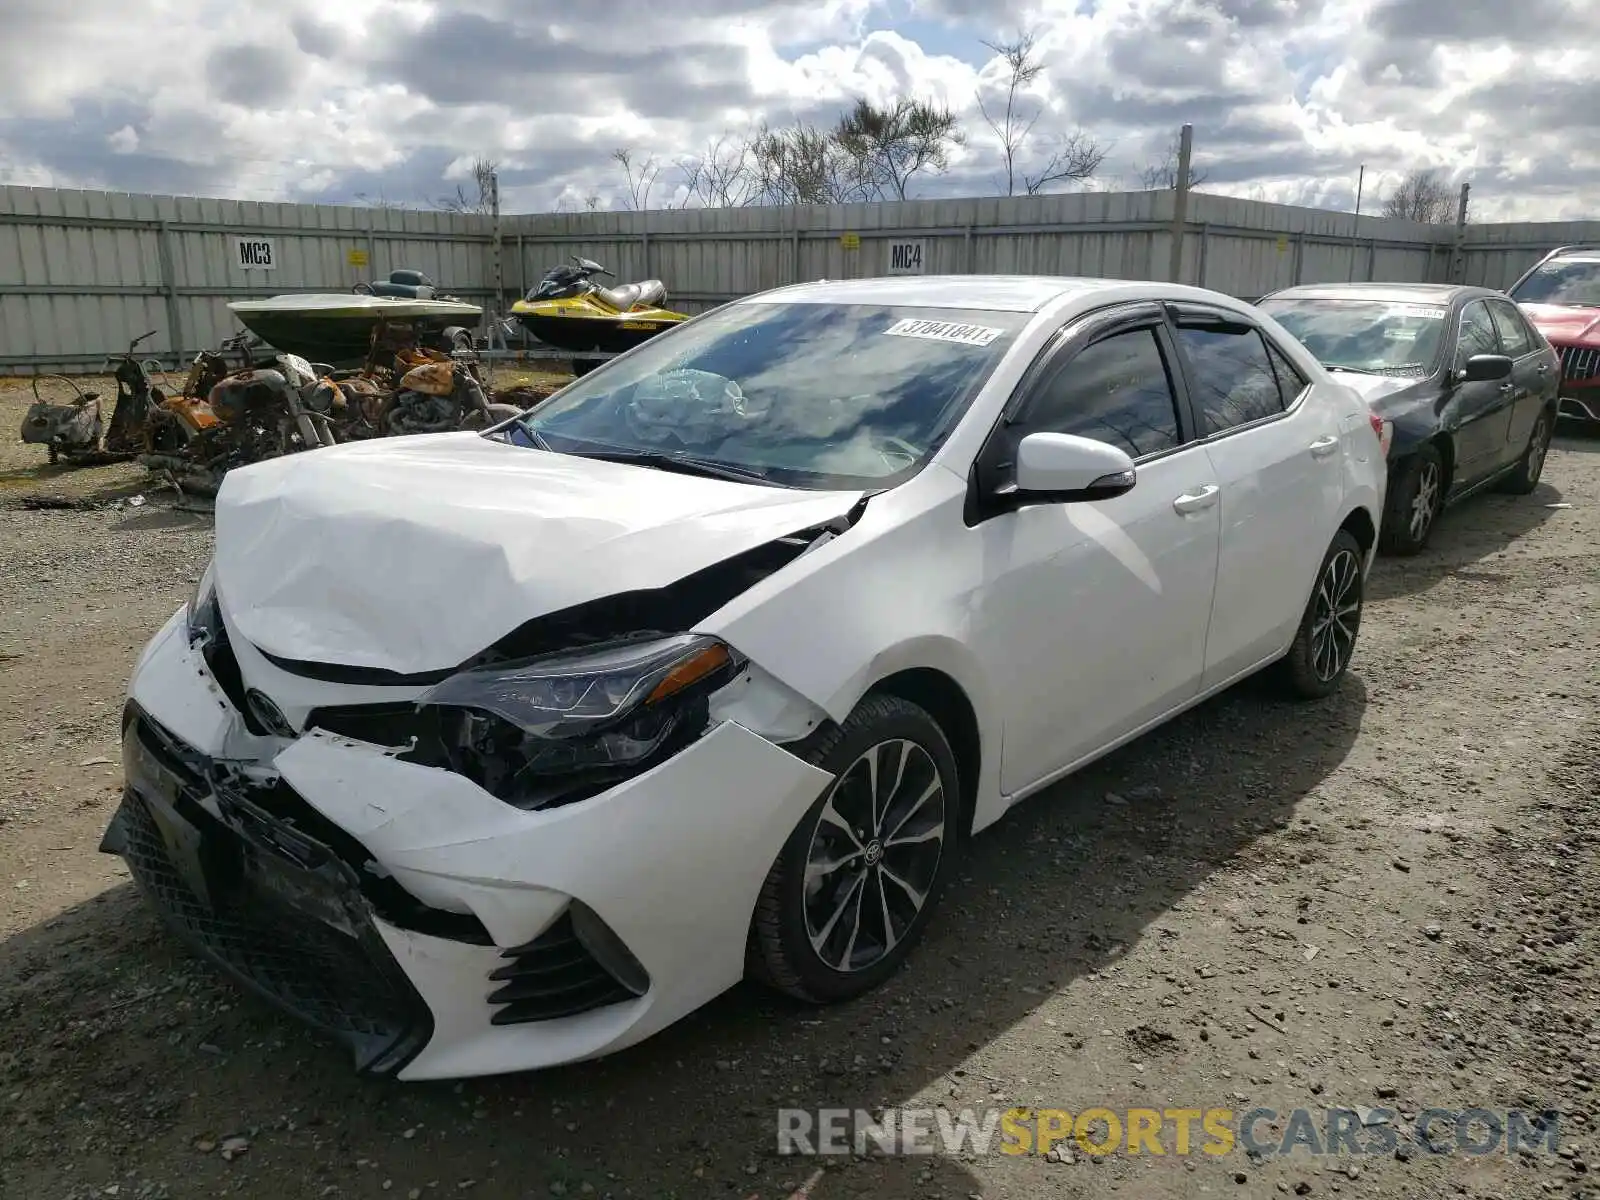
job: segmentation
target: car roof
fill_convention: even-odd
[[[738,303],[817,303],[898,305],[941,309],[1025,312],[1037,312],[1063,298],[1137,286],[1141,281],[1096,278],[1019,275],[934,275],[930,276],[877,277],[845,280],[823,280],[786,286],[745,298]],[[1154,289],[1172,286],[1153,283],[1146,285]]]
[[[1492,289],[1470,285],[1446,284],[1365,282],[1359,283],[1331,282],[1293,286],[1268,294],[1262,300],[1293,299],[1328,299],[1367,300],[1386,303],[1448,305],[1459,298],[1471,296],[1493,296],[1502,294]]]

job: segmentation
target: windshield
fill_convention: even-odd
[[[1520,303],[1560,305],[1579,307],[1600,307],[1600,257],[1560,259],[1540,265],[1510,293],[1512,298]]]
[[[919,470],[959,418],[1030,314],[890,306],[759,302],[731,304],[651,339],[629,354],[578,379],[518,422],[526,439],[558,453],[630,459],[669,469],[716,468],[764,483],[821,490],[876,489],[895,485]]]
[[[1427,375],[1432,369],[1441,344],[1447,309],[1443,306],[1367,300],[1327,299],[1266,299],[1259,305],[1327,367],[1386,375]]]

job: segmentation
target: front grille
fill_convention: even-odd
[[[169,925],[205,956],[257,994],[352,1048],[359,1070],[389,1075],[410,1060],[432,1035],[431,1014],[368,924],[353,937],[257,892],[248,891],[234,903],[207,904],[188,886],[171,860],[160,831],[144,800],[132,789],[125,794],[119,815],[123,837],[122,852],[136,881]]]
[[[635,998],[634,994],[600,964],[578,938],[569,911],[532,942],[502,952],[506,963],[489,974],[490,981],[504,984],[489,995],[488,1002],[497,1008],[490,1019],[493,1025],[521,1024],[569,1017]]]
[[[1561,363],[1563,380],[1570,383],[1580,383],[1592,380],[1600,375],[1600,348],[1563,346],[1557,348]]]

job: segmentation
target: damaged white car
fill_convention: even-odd
[[[1271,663],[1299,695],[1327,695],[1350,665],[1384,495],[1383,459],[1367,407],[1264,314],[1222,295],[1173,285],[1022,277],[823,282],[770,291],[701,315],[577,380],[541,407],[493,430],[361,442],[267,461],[229,474],[216,504],[217,553],[195,592],[139,656],[124,716],[125,799],[104,840],[175,929],[244,984],[350,1045],[362,1070],[417,1080],[513,1071],[596,1057],[648,1037],[749,975],[810,1002],[843,1000],[885,980],[919,938],[968,838],[1024,796]]]

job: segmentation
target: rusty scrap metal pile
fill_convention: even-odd
[[[48,447],[50,461],[87,464],[136,459],[182,492],[213,496],[228,470],[270,457],[358,439],[489,427],[538,402],[543,396],[523,387],[492,396],[485,384],[469,330],[446,330],[446,350],[422,345],[416,328],[408,322],[388,322],[375,327],[365,364],[342,372],[288,353],[255,354],[263,347],[249,334],[241,334],[195,356],[180,393],[170,396],[152,381],[151,363],[136,358],[137,347],[153,333],[135,338],[112,372],[119,388],[109,424],[103,421],[99,396],[65,380],[79,395],[63,405],[35,397],[23,421],[22,440]]]

